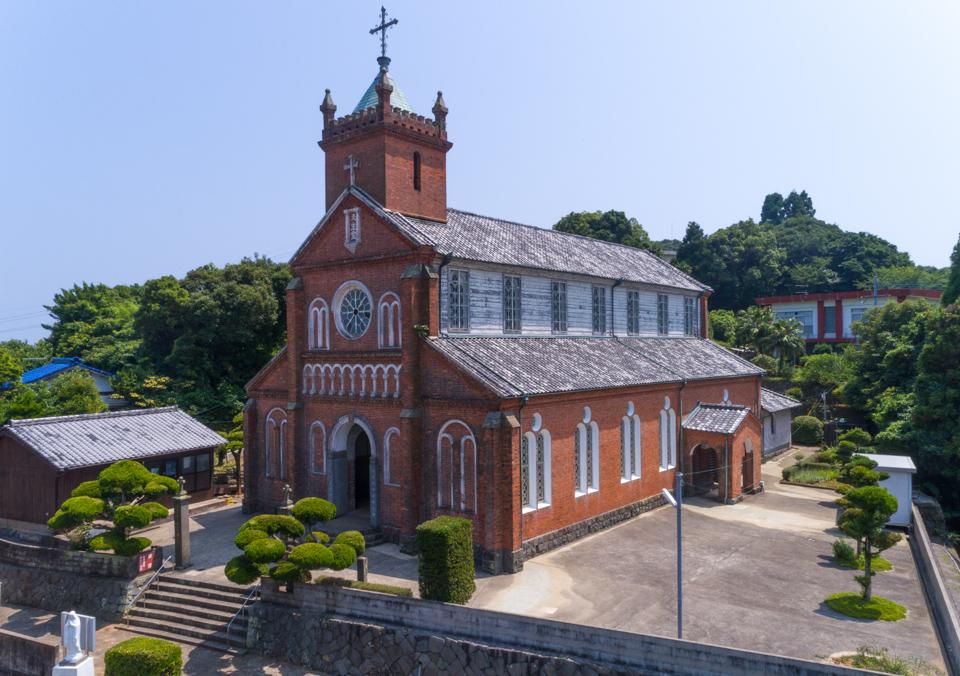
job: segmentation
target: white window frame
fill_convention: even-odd
[[[326,432],[325,427],[321,421],[315,421],[310,425],[309,432],[310,470],[313,474],[325,475],[326,466]],[[320,432],[320,443],[319,456],[320,460],[319,467],[317,462],[318,454],[316,432]]]
[[[697,335],[698,324],[697,299],[692,297],[684,297],[684,335],[693,336]]]
[[[555,334],[566,334],[568,330],[567,285],[565,281],[557,280],[551,280],[551,332]]]
[[[402,346],[402,323],[401,306],[399,297],[395,292],[387,291],[379,298],[377,315],[378,323],[378,344],[380,348],[398,348]]]
[[[669,335],[669,295],[665,294],[657,294],[657,333],[661,336]]]
[[[344,245],[351,253],[355,252],[361,240],[361,226],[360,209],[356,207],[344,210]]]
[[[606,335],[607,331],[607,318],[606,287],[602,286],[594,285],[591,288],[591,325],[593,335]]]
[[[640,293],[638,290],[628,289],[626,295],[626,309],[627,331],[627,335],[639,335],[640,331]]]
[[[504,274],[502,280],[502,306],[503,332],[513,334],[522,332],[522,277],[518,275],[508,275]]]
[[[664,398],[664,407],[659,413],[660,435],[660,471],[667,471],[676,467],[676,449],[677,445],[676,412],[672,409],[669,396]]]
[[[398,427],[391,427],[384,433],[383,448],[383,484],[393,486],[399,486],[399,484],[393,480],[392,471],[392,447],[391,443],[394,438],[399,439],[400,433]]]
[[[447,327],[449,332],[469,332],[470,328],[470,271],[462,268],[448,269],[447,288]],[[455,303],[454,292],[454,281],[456,277],[457,283],[458,297]],[[455,313],[454,308],[459,305],[459,311]],[[453,321],[456,316],[458,321]]]

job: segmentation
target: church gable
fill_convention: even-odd
[[[393,254],[405,251],[413,251],[420,243],[398,228],[390,213],[383,210],[377,203],[357,189],[347,189],[331,207],[294,255],[290,262],[291,266],[312,265]]]
[[[287,374],[287,347],[285,346],[244,386],[248,393],[270,391],[288,391]]]

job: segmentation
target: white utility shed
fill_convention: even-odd
[[[877,463],[877,470],[889,473],[889,478],[880,482],[880,486],[886,489],[895,496],[898,502],[898,510],[887,523],[891,526],[908,527],[911,523],[912,477],[917,471],[911,457],[903,455],[867,454],[861,454]]]

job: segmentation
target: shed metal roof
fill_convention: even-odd
[[[749,409],[744,406],[717,404],[707,404],[701,403],[689,414],[683,422],[683,428],[691,430],[727,434],[734,434],[749,414]]]
[[[761,388],[761,409],[771,413],[787,410],[802,406],[802,403],[792,398],[769,389],[765,388]]]
[[[225,439],[173,405],[172,407],[19,420],[13,420],[0,431],[20,441],[60,470],[101,465],[127,459],[135,460],[214,447],[225,443]]]
[[[877,469],[890,472],[903,472],[912,474],[916,472],[916,467],[911,457],[904,455],[866,454],[860,454],[877,463]]]
[[[112,377],[112,373],[96,368],[85,363],[79,357],[56,357],[46,364],[27,371],[22,374],[21,382],[27,384],[41,380],[50,376],[74,367],[79,367],[96,374],[108,377]]]

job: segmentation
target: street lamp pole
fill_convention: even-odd
[[[662,489],[662,493],[669,503],[675,507],[677,520],[676,532],[677,544],[677,635],[678,639],[683,639],[682,588],[682,507],[683,473],[678,471],[676,475],[676,483],[673,496],[667,489]]]

